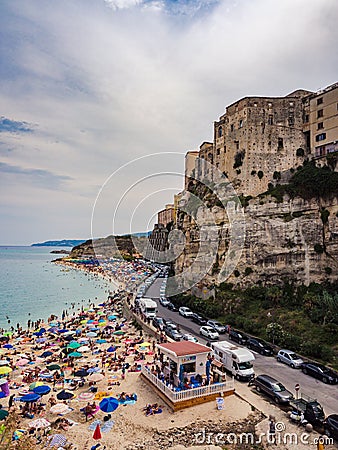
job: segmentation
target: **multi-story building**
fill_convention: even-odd
[[[158,224],[160,224],[166,227],[168,224],[174,221],[174,204],[167,204],[164,209],[158,212]]]
[[[307,135],[312,155],[316,158],[324,157],[330,153],[338,152],[338,83],[336,83],[304,99],[304,131]]]
[[[185,155],[185,189],[187,189],[190,178],[194,176],[195,166],[196,160],[199,156],[199,151],[188,151]]]
[[[274,178],[278,178],[281,172],[301,165],[308,152],[306,138],[303,131],[303,106],[302,99],[310,94],[308,91],[298,90],[284,97],[275,98],[269,97],[246,97],[234,103],[226,108],[226,112],[219,120],[214,123],[214,142],[213,163],[220,171],[224,172],[237,190],[238,194],[251,195],[256,195],[266,190],[270,181]]]

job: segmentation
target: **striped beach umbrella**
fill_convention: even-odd
[[[50,408],[50,412],[53,414],[62,414],[69,410],[69,408],[66,404],[62,403],[57,403],[57,404],[53,406]]]
[[[47,428],[51,423],[47,420],[44,418],[38,418],[28,423],[28,425],[29,427],[38,429],[41,428]]]
[[[90,392],[83,392],[79,394],[77,398],[79,399],[77,400],[84,401],[89,401],[93,399],[94,398],[94,394]]]
[[[102,381],[104,379],[104,375],[100,373],[92,373],[90,376],[89,374],[88,381],[97,382]]]

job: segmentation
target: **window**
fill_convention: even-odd
[[[230,127],[231,132],[234,131],[234,126],[232,123]]]
[[[226,146],[224,146],[224,153],[226,153]]]
[[[317,112],[317,118],[319,118],[323,117],[323,109],[319,110]]]
[[[304,117],[304,123],[308,123],[309,121],[309,114],[306,114]]]
[[[223,133],[223,130],[221,126],[218,128],[218,136],[219,138],[222,137]]]
[[[243,126],[243,122],[242,118],[239,122],[239,128],[242,128]]]
[[[220,150],[219,147],[216,151],[217,155],[220,155]]]
[[[294,116],[289,116],[288,120],[288,124],[290,127],[294,126]]]
[[[235,141],[237,151],[238,149],[239,151],[239,141]]]
[[[273,125],[273,116],[271,113],[268,117],[268,123],[269,125]]]
[[[317,98],[317,105],[319,105],[323,103],[323,98],[319,98],[318,100]]]
[[[278,149],[283,149],[283,138],[278,138]]]
[[[316,139],[315,137],[316,142],[318,142],[326,139],[326,133],[323,133],[316,135]]]
[[[318,131],[319,130],[324,128],[323,122],[319,122],[317,126]]]

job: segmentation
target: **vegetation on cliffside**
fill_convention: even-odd
[[[327,198],[338,193],[338,172],[332,171],[330,167],[326,166],[322,167],[317,167],[314,162],[306,162],[303,166],[298,169],[291,177],[288,184],[269,184],[269,189],[259,197],[270,195],[276,198],[277,202],[283,202],[283,197],[286,193],[291,198],[300,197],[306,200],[314,198]]]

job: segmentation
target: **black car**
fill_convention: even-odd
[[[249,338],[247,341],[246,346],[250,349],[256,351],[261,354],[265,356],[271,356],[273,355],[273,351],[272,347],[265,343],[263,340],[255,338]]]
[[[206,325],[208,319],[196,313],[193,313],[190,317],[191,320],[196,323],[200,325]]]
[[[170,301],[167,305],[167,308],[172,311],[177,312],[178,310],[176,306],[171,302]]]
[[[324,428],[324,433],[326,436],[334,438],[336,440],[338,440],[338,414],[333,414],[331,415],[330,415],[325,419],[323,424]]]
[[[165,325],[163,319],[160,317],[154,317],[152,320],[152,322],[155,328],[157,328],[157,329],[162,331],[163,330]]]
[[[321,380],[323,383],[336,384],[338,383],[338,373],[332,370],[321,364],[317,363],[308,362],[302,364],[301,367],[302,372],[309,375]]]
[[[229,335],[229,339],[234,341],[240,344],[245,345],[249,339],[248,336],[241,332],[233,329],[230,329]]]

